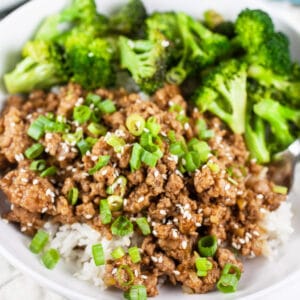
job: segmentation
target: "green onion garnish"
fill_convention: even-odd
[[[197,156],[195,156],[193,152],[187,152],[183,157],[183,165],[186,170],[186,171],[190,172],[194,172],[199,166],[197,162],[198,161],[194,161],[194,158],[197,158]]]
[[[71,188],[73,189],[69,190],[67,197],[69,201],[72,205],[75,205],[77,202],[79,194],[79,192],[77,188]]]
[[[145,217],[141,217],[136,219],[136,222],[141,231],[143,235],[149,235],[151,232],[151,230],[148,222],[146,218]]]
[[[288,191],[288,188],[284,186],[276,185],[274,185],[272,189],[274,193],[285,195],[287,195]]]
[[[26,149],[25,154],[25,155],[28,159],[32,159],[36,158],[42,154],[44,150],[44,146],[42,144],[38,143],[34,144],[30,147]]]
[[[134,143],[133,146],[131,155],[130,160],[130,166],[132,171],[138,170],[140,168],[141,164],[141,157],[144,150],[139,143]]]
[[[224,267],[222,271],[221,276],[218,282],[217,281],[217,286],[218,290],[224,293],[232,293],[236,291],[237,290],[237,286],[241,276],[241,272],[239,268],[236,266],[229,263],[227,263]]]
[[[44,134],[45,132],[44,128],[46,123],[51,123],[52,121],[48,119],[44,116],[39,116],[37,119],[32,122],[28,129],[27,134],[32,138],[35,140],[39,140]]]
[[[112,212],[113,211],[118,211],[122,208],[123,204],[123,198],[117,195],[112,195],[107,198],[107,199],[109,206]]]
[[[109,224],[111,222],[112,218],[112,216],[108,201],[107,199],[102,199],[104,200],[100,200],[100,205],[99,203],[100,209],[100,218],[102,223],[105,224]]]
[[[217,240],[216,236],[210,235],[209,235],[202,238],[198,241],[198,249],[201,256],[208,257],[213,257],[218,247]]]
[[[72,145],[74,145],[80,141],[81,139],[82,141],[83,136],[83,132],[82,128],[78,128],[75,133],[67,133],[62,136],[63,140]]]
[[[97,137],[100,136],[102,136],[106,134],[107,130],[107,129],[104,125],[97,123],[92,122],[92,123],[89,124],[87,128],[90,133]]]
[[[151,167],[155,167],[159,159],[159,156],[146,150],[143,150],[141,158],[141,161],[145,163],[147,165]]]
[[[147,292],[145,286],[141,285],[134,285],[128,290],[130,291],[124,292],[124,298],[128,299],[129,300],[147,300]]]
[[[52,167],[49,167],[43,171],[40,175],[42,177],[52,176],[56,174],[57,170],[58,169],[54,166],[50,166]]]
[[[188,148],[190,151],[194,151],[197,152],[198,155],[201,162],[201,163],[205,163],[208,159],[208,157],[211,152],[211,150],[208,144],[204,141],[200,141],[195,138],[194,138],[190,140],[188,144]]]
[[[211,262],[205,257],[197,257],[195,261],[195,263],[197,271],[197,276],[202,277],[208,276],[207,275],[207,271],[212,269],[213,266]]]
[[[41,159],[42,160],[36,160],[31,162],[30,166],[30,170],[35,171],[43,171],[46,167],[46,161]]]
[[[93,104],[97,106],[100,101],[101,101],[101,97],[99,95],[95,94],[89,93],[86,97],[85,101],[87,105]]]
[[[109,155],[103,155],[98,158],[98,161],[95,166],[88,171],[89,174],[92,175],[94,174],[103,167],[107,165],[109,163],[110,157]]]
[[[97,143],[98,139],[99,138],[93,138],[95,137],[88,136],[85,140],[89,146],[90,148],[90,149]]]
[[[131,134],[135,136],[140,136],[143,132],[145,126],[145,122],[144,118],[137,114],[132,114],[128,116],[126,120],[126,126]]]
[[[218,173],[220,170],[220,168],[218,164],[212,162],[208,162],[207,165],[210,170],[214,173]]]
[[[111,227],[112,234],[115,235],[120,236],[124,236],[129,234],[133,232],[133,225],[129,219],[125,216],[119,216],[113,223]]]
[[[130,247],[128,250],[129,255],[133,263],[137,263],[141,261],[141,257],[140,255],[139,248],[135,246],[134,247]]]
[[[32,240],[30,244],[29,248],[33,253],[38,254],[44,248],[47,243],[49,238],[49,234],[46,232],[42,230],[39,230],[35,235]]]
[[[42,257],[42,261],[46,268],[51,269],[53,269],[59,261],[60,257],[60,256],[59,252],[55,249],[52,248],[45,253],[44,253]]]
[[[104,265],[105,263],[105,259],[104,250],[102,244],[94,244],[92,247],[92,254],[94,262],[96,266]]]
[[[124,250],[120,245],[119,247],[115,248],[111,253],[111,255],[114,260],[121,258],[126,254]]]
[[[97,106],[101,113],[106,114],[110,114],[116,111],[116,107],[112,100],[108,99],[103,101],[98,104],[97,105]]]
[[[153,116],[151,117],[149,117],[146,122],[146,127],[150,132],[153,137],[157,137],[158,133],[159,134],[161,127],[157,122],[157,119]]]
[[[175,155],[179,157],[181,157],[185,154],[185,150],[186,151],[184,146],[182,142],[175,142],[171,144],[170,145],[169,150],[171,154]]]
[[[106,193],[111,195],[113,194],[117,194],[121,196],[122,197],[125,195],[127,182],[127,178],[121,175],[122,176],[117,177],[117,178],[112,185],[108,186],[106,190]]]
[[[195,127],[198,137],[202,140],[206,140],[214,136],[214,132],[213,130],[209,130],[207,129],[207,125],[204,119],[200,119],[196,121]]]
[[[123,148],[126,144],[124,140],[125,139],[123,139],[119,137],[114,134],[107,134],[105,139],[108,145],[112,146],[115,152],[119,153],[122,152]]]
[[[128,265],[120,265],[117,270],[116,277],[117,280],[120,286],[124,287],[128,287],[129,286],[133,283],[134,279],[134,275],[132,270],[131,269]],[[122,280],[125,278],[129,278],[128,279],[127,281]],[[126,274],[127,275],[122,274],[124,271]]]
[[[81,155],[85,155],[86,153],[86,152],[91,150],[91,145],[84,139],[80,139],[82,140],[79,140],[76,144],[80,151]]]
[[[76,106],[73,111],[73,119],[79,123],[80,124],[82,124],[88,121],[90,118],[92,114],[92,113],[91,109],[87,106],[83,105],[79,105],[81,106]]]

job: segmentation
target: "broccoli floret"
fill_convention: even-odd
[[[247,99],[246,86],[246,77],[247,79],[246,65],[238,60],[231,60],[221,64],[213,70],[204,78],[203,83],[196,92],[195,97],[195,102],[196,104],[202,112],[208,111],[216,115],[226,123],[231,128],[234,133],[242,134],[245,130],[245,123]]]
[[[138,36],[139,37],[143,34],[144,28],[145,23],[144,22],[147,16],[146,10],[141,0],[129,0],[127,4],[121,7],[120,9],[110,16],[109,22],[109,26],[112,32],[116,32],[120,34],[126,35],[130,37],[134,37]]]
[[[4,79],[6,87],[9,93],[17,93],[28,92],[38,88],[47,88],[57,84],[64,83],[67,79],[66,72],[64,68],[64,64],[60,50],[54,45],[44,41],[30,41],[24,46],[22,54],[23,58],[17,65],[14,70],[9,73],[5,74]]]
[[[266,128],[263,120],[259,117],[254,115],[251,119],[251,112],[247,113],[245,129],[245,141],[251,157],[256,159],[258,163],[268,163],[270,160],[270,152],[267,146],[266,135]],[[251,124],[251,120],[252,122],[254,124]]]
[[[162,42],[164,38],[159,32],[155,42],[148,40],[131,40],[122,36],[119,39],[119,43],[121,66],[124,69],[128,69],[136,83],[139,85],[140,89],[148,93],[152,93],[162,86],[164,82],[166,61],[166,51]]]
[[[217,26],[224,22],[224,20],[223,16],[219,14],[219,13],[214,10],[208,10],[204,12],[204,23],[207,27],[213,31]]]
[[[85,29],[92,31],[98,35],[105,33],[107,31],[108,23],[107,18],[97,13],[95,2],[94,0],[73,0],[70,6],[60,12],[45,19],[39,28],[35,36],[35,39],[42,40],[52,41],[57,39],[62,35],[66,33],[71,29],[78,26],[82,26],[81,31]]]
[[[274,25],[269,15],[265,12],[261,10],[255,9],[257,10],[245,9],[238,16],[235,23],[235,29],[237,36],[238,41],[242,46],[248,53],[252,53],[257,51],[263,42],[264,43],[274,32]]]
[[[104,87],[112,85],[115,79],[113,64],[114,50],[109,41],[101,38],[91,38],[90,35],[82,33],[78,33],[68,37],[65,44],[66,56],[66,65],[67,65],[71,80],[81,85],[86,89],[90,90],[99,87]]]
[[[158,30],[166,39],[166,45],[168,45],[167,50],[167,67],[171,66],[179,60],[182,53],[182,47],[183,49],[182,41],[180,37],[180,33],[179,28],[177,21],[176,13],[172,12],[164,12],[162,13],[156,12],[146,19],[147,31],[147,38],[155,42]]]
[[[294,124],[296,127],[300,127],[300,110],[292,109],[272,99],[265,98],[261,100],[261,101],[254,105],[253,109],[256,115],[257,115],[269,123],[272,132],[275,139],[282,148],[284,148],[291,144],[295,138],[291,132],[290,123]]]
[[[177,24],[180,24],[179,29],[183,47],[181,58],[178,64],[169,71],[167,75],[167,80],[171,83],[180,84],[192,71],[209,65],[215,62],[217,58],[224,56],[229,51],[230,45],[229,40],[224,36],[212,32],[203,25],[184,13],[176,13],[177,20]]]

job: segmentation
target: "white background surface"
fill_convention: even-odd
[[[39,286],[32,280],[29,277],[22,274],[8,263],[0,255],[0,300],[18,300],[22,299],[27,300],[66,300],[66,299],[47,290]],[[257,300],[280,300],[284,299],[289,300],[296,300],[300,299],[300,275],[293,278],[286,284],[275,289],[262,297],[254,298]],[[274,3],[278,8],[285,11],[286,17],[290,22],[300,27],[300,7],[292,6],[285,3]],[[199,299],[205,300],[205,295],[199,297]],[[1,3],[4,0],[0,0]]]

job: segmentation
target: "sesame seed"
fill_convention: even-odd
[[[147,279],[149,277],[146,275],[141,275],[140,277],[143,279]]]
[[[108,171],[109,170],[105,169],[101,171],[101,175],[105,176],[108,172]]]
[[[117,268],[113,268],[112,272],[111,272],[113,275],[117,273]]]
[[[134,273],[137,278],[139,274],[138,270],[134,270]]]
[[[262,200],[264,197],[264,195],[262,194],[258,194],[257,193],[256,198]]]
[[[92,217],[92,215],[88,214],[86,215],[85,216],[86,219],[91,219]]]
[[[46,207],[42,208],[41,213],[45,213],[48,209],[49,208]]]
[[[159,176],[159,172],[156,168],[154,171],[154,177],[158,177]]]
[[[165,48],[169,46],[170,44],[171,43],[167,40],[162,40],[161,42],[161,46]]]
[[[28,183],[30,181],[26,178],[21,178],[21,181],[24,183]]]
[[[245,244],[246,243],[245,239],[240,238],[239,241],[241,244]]]
[[[201,227],[203,225],[201,223],[197,222],[195,223],[196,227]]]
[[[22,226],[21,228],[21,232],[23,232],[27,230],[27,227],[26,226]]]
[[[160,214],[164,216],[168,214],[167,213],[165,210],[160,210],[160,212],[159,210]]]
[[[155,230],[153,230],[152,233],[154,236],[157,236],[157,231]]]
[[[139,203],[143,202],[144,200],[144,196],[142,196],[138,198],[137,201]]]
[[[178,176],[183,177],[183,175],[177,168],[175,171],[175,174],[180,175]]]
[[[172,231],[172,235],[174,239],[175,237],[175,239],[179,237],[178,231],[177,230],[173,228]]]
[[[190,126],[189,123],[185,123],[184,125],[184,129],[187,130],[191,127]]]
[[[158,263],[158,260],[155,256],[151,256],[151,260],[156,263],[157,261]]]
[[[187,241],[185,240],[183,240],[181,244],[182,245],[182,249],[186,249],[187,247]]]
[[[225,184],[224,189],[226,191],[228,191],[230,189],[231,185],[229,184]]]
[[[11,210],[14,210],[14,204],[11,204],[10,207]]]
[[[251,232],[254,233],[252,234],[256,236],[260,236],[260,233],[259,232],[255,230],[256,231]]]
[[[158,262],[161,263],[163,263],[163,257],[161,256],[158,257]]]
[[[181,274],[180,271],[176,270],[173,270],[174,275],[179,276]]]
[[[15,159],[18,163],[19,162],[24,160],[24,155],[21,153],[17,154],[15,154]]]

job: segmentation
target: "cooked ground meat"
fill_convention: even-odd
[[[111,99],[117,108],[115,112],[102,114],[100,123],[106,127],[107,133],[100,136],[90,131],[87,123],[80,123],[72,118],[74,108],[84,104],[87,93],[76,84],[68,84],[58,94],[35,91],[25,100],[15,96],[9,99],[0,119],[0,165],[2,172],[0,186],[11,204],[11,209],[4,217],[9,221],[19,224],[22,232],[32,235],[48,220],[61,224],[80,222],[89,224],[110,239],[112,235],[109,224],[104,225],[99,214],[99,202],[112,194],[121,195],[124,200],[121,211],[112,211],[112,220],[123,214],[133,222],[140,217],[147,217],[151,230],[151,235],[143,236],[139,228],[135,226],[140,242],[141,262],[133,264],[128,254],[117,260],[107,260],[105,280],[107,285],[127,290],[128,286],[121,283],[130,279],[126,270],[116,273],[118,266],[127,265],[133,273],[133,284],[145,284],[149,296],[157,296],[159,279],[166,279],[173,284],[181,284],[186,293],[206,293],[214,288],[226,263],[234,264],[242,270],[243,266],[235,253],[245,256],[261,256],[263,244],[260,225],[262,209],[275,210],[286,197],[273,192],[273,184],[268,180],[265,168],[250,160],[242,136],[232,134],[219,119],[201,114],[194,108],[189,108],[176,86],[167,86],[160,90],[149,100],[142,100],[139,94],[127,94],[124,90],[112,91],[100,89],[94,92],[103,99]],[[144,162],[136,171],[129,168],[133,144],[139,142],[139,137],[132,134],[126,125],[126,118],[135,113],[146,119],[154,116],[161,129],[154,141],[162,153],[155,166],[148,166]],[[27,135],[28,127],[41,115],[46,116],[50,112],[59,117],[67,126],[73,137],[80,133],[79,140],[69,141],[65,132],[52,130],[45,133],[39,140],[46,150],[37,158],[45,160],[47,167],[55,166],[57,170],[55,174],[43,177],[31,168],[31,161],[24,156],[25,150],[36,142]],[[171,140],[188,141],[199,136],[195,125],[202,118],[215,133],[207,142],[211,150],[207,160],[193,172],[185,172],[185,162],[169,152]],[[206,277],[198,277],[195,265],[198,238],[212,234],[217,237],[219,247],[214,257],[208,258],[212,265]],[[113,135],[123,142],[119,151],[107,140]],[[89,135],[91,145],[84,152],[78,145],[78,141],[83,141]],[[88,105],[95,122],[99,122],[99,113],[93,103]],[[109,156],[108,164],[95,169],[100,156]],[[72,189],[78,189],[78,199],[71,204],[69,196]],[[126,184],[119,185],[120,176],[124,176]]]

